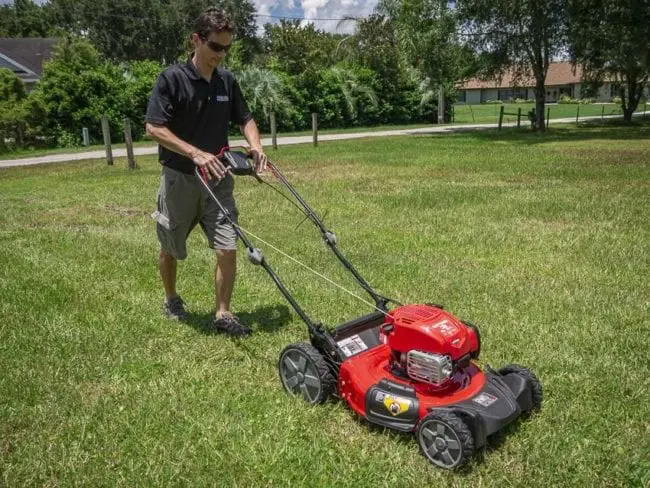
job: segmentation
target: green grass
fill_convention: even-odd
[[[124,159],[111,168],[98,161],[0,170],[0,452],[0,486],[527,486],[648,486],[650,482],[650,364],[648,307],[650,239],[650,126],[550,130],[546,135],[509,131],[376,139],[284,147],[272,155],[289,178],[338,235],[343,251],[378,290],[406,302],[439,302],[456,315],[480,325],[483,339],[482,365],[519,362],[533,368],[545,387],[543,412],[516,423],[458,474],[435,469],[421,456],[413,438],[366,427],[341,401],[313,408],[283,394],[276,372],[277,356],[287,344],[306,340],[306,331],[262,269],[249,265],[242,252],[233,307],[255,330],[253,337],[239,342],[206,333],[202,326],[212,313],[211,255],[199,230],[190,236],[190,258],[180,266],[179,287],[192,313],[189,325],[170,323],[160,316],[161,289],[156,267],[157,243],[151,218],[160,169],[153,158],[138,158],[139,169],[128,173]],[[239,178],[237,192],[242,225],[347,287],[357,290],[314,232],[285,200],[253,181]],[[312,317],[332,326],[370,309],[260,244],[270,262]]]
[[[575,118],[579,114],[579,118],[615,115],[622,115],[621,105],[611,104],[547,104],[547,109],[550,109],[550,120],[564,118]],[[470,105],[458,104],[454,106],[455,123],[459,124],[474,123],[498,123],[499,116],[502,104],[486,104]],[[528,125],[527,113],[535,107],[534,103],[508,103],[503,104],[505,112],[512,115],[504,115],[504,122],[516,122],[518,110],[521,107],[522,119],[522,124]],[[643,113],[644,105],[640,104],[636,112]]]

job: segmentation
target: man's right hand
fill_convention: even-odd
[[[205,152],[196,148],[188,154],[196,166],[203,169],[209,180],[210,179],[215,178],[219,180],[225,176],[227,172],[226,168],[216,156],[216,155]]]

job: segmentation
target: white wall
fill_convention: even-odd
[[[466,94],[465,103],[468,104],[479,104],[481,101],[481,91],[480,89],[476,89],[474,90],[466,90]]]

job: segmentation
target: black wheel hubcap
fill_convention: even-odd
[[[431,420],[422,427],[420,440],[423,445],[424,451],[429,459],[436,465],[446,468],[450,468],[455,466],[460,462],[462,455],[462,447],[459,438],[453,429],[444,422],[435,420]]]
[[[321,392],[321,381],[317,370],[315,366],[304,353],[298,350],[289,350],[282,358],[280,365],[280,372],[282,381],[286,389],[295,394],[300,394],[304,399],[310,403],[314,403],[318,398]]]

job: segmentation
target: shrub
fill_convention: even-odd
[[[123,69],[100,58],[99,53],[88,41],[67,39],[58,45],[51,60],[45,64],[43,76],[30,96],[33,102],[42,106],[48,115],[41,123],[41,131],[48,139],[67,144],[71,142],[70,134],[81,134],[83,127],[87,127],[93,140],[102,140],[100,120],[103,115],[108,116],[113,136],[119,140],[122,133],[125,101],[124,96],[127,91],[127,85]]]
[[[574,104],[579,103],[579,101],[570,97],[568,94],[562,94],[559,99],[557,103],[564,104]]]
[[[119,104],[124,107],[124,117],[128,117],[131,121],[132,133],[133,140],[138,140],[142,138],[144,134],[144,120],[149,99],[158,76],[162,72],[162,67],[159,63],[152,61],[133,61],[126,66],[124,76],[126,86],[122,94],[122,100]]]
[[[57,137],[56,142],[56,146],[62,148],[70,148],[79,147],[81,144],[81,137],[75,134],[70,131],[65,129],[59,128]]]

